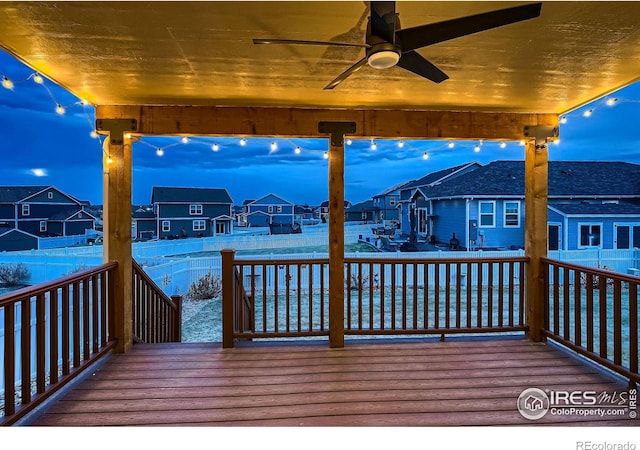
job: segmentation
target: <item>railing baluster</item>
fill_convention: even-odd
[[[585,281],[585,285],[587,297],[587,350],[593,353],[594,349],[594,297],[593,276],[591,273],[587,273]]]
[[[638,362],[638,293],[638,285],[633,283],[629,283],[629,350],[630,360],[629,367],[631,372],[637,374],[639,369]]]
[[[21,396],[22,394],[21,404],[25,405],[31,402],[31,297],[26,297],[20,302],[21,326]]]
[[[444,328],[450,328],[451,324],[450,323],[451,297],[450,293],[451,289],[451,282],[450,284],[451,276],[451,265],[447,263],[445,266],[445,321]]]
[[[290,308],[291,310],[290,301],[290,265],[286,263],[285,268],[285,304],[286,332],[290,332]]]
[[[417,261],[412,263],[413,285],[412,289],[413,297],[413,303],[412,307],[413,311],[413,329],[418,329],[418,269],[418,265]]]
[[[45,294],[41,293],[36,298],[36,382],[36,390],[38,394],[44,393],[45,389],[46,365],[46,311]]]
[[[462,277],[461,268],[461,263],[457,262],[456,265],[456,275],[455,288],[456,294],[455,305],[456,303],[455,310],[455,317],[456,315],[455,324],[456,328],[461,328],[461,315],[462,311],[461,304]]]
[[[581,285],[579,281],[581,278],[582,271],[576,270],[574,273],[574,340],[577,346],[582,346],[582,320],[581,313],[582,307]]]
[[[380,263],[380,296],[380,329],[384,331],[386,327],[385,312],[385,279],[386,263]]]
[[[467,292],[466,301],[467,327],[470,328],[472,327],[472,287],[473,271],[473,267],[471,262],[467,262],[466,267],[467,267],[466,272],[467,273],[466,278],[467,278],[466,283],[466,290]]]
[[[598,284],[599,300],[598,304],[599,326],[599,332],[600,342],[599,353],[601,357],[606,359],[608,354],[607,341],[608,343],[607,334],[607,315],[608,317],[606,303],[607,298],[606,289],[606,279],[602,275],[598,275]]]
[[[58,335],[59,331],[58,324],[59,317],[58,310],[59,306],[58,295],[58,288],[54,288],[49,291],[49,319],[49,367],[50,383],[55,385],[58,381],[58,374],[59,366],[58,361],[59,355],[58,351],[59,341]]]
[[[428,330],[429,327],[429,265],[428,261],[423,264],[423,299],[423,327]]]
[[[62,330],[62,372],[63,376],[69,374],[70,370],[70,347],[71,343],[70,338],[70,309],[69,305],[70,301],[70,292],[69,285],[64,285],[62,288],[62,324],[61,322]]]
[[[72,337],[73,359],[73,367],[76,368],[80,366],[81,356],[80,351],[82,334],[81,336],[80,323],[80,297],[79,280],[72,285],[73,290],[72,295],[73,300],[72,309]]]
[[[297,296],[298,318],[298,322],[297,331],[300,332],[302,331],[302,301],[301,294],[302,296],[301,281],[301,267],[298,263],[297,268]],[[312,311],[310,308],[307,314],[309,322],[312,318]],[[311,293],[308,294],[311,295]]]
[[[621,281],[615,279],[613,286],[613,338],[614,344],[613,353],[614,363],[619,365],[622,364],[622,305],[621,298],[622,290]]]
[[[434,328],[439,330],[440,318],[440,294],[439,296],[440,290],[440,264],[436,262],[434,265]]]
[[[497,298],[498,304],[498,326],[502,327],[504,322],[503,318],[504,312],[504,264],[499,262],[498,267],[498,300]]]
[[[477,262],[477,280],[478,278],[477,287],[477,327],[482,327],[483,323],[482,317],[483,317],[482,299],[483,287],[483,266],[482,262]]]
[[[88,284],[88,278],[84,278],[81,282],[82,290],[82,321],[83,339],[82,343],[83,349],[83,358],[85,361],[89,359],[90,355],[90,325],[89,296],[90,290]]]
[[[374,280],[375,276],[374,271],[374,267],[373,263],[369,263],[369,329],[374,329]]]
[[[10,303],[4,307],[4,354],[5,358],[4,363],[4,388],[5,410],[5,417],[12,416],[15,412],[15,373],[16,369],[15,334],[15,313],[16,303]]]
[[[395,262],[391,264],[391,322],[391,329],[394,330],[396,329],[396,271],[397,267]]]
[[[364,281],[364,277],[362,269],[362,264],[358,262],[357,269],[357,280],[358,302],[358,329],[362,331],[363,321],[363,297]]]
[[[565,269],[563,272],[565,277],[563,285],[563,335],[566,340],[570,338],[570,301],[570,279],[572,271]]]
[[[98,276],[95,274],[91,276],[91,281],[92,293],[91,297],[92,309],[92,352],[95,353],[99,350],[99,318],[100,316],[99,311]]]
[[[515,268],[515,264],[512,262],[508,262],[508,275],[509,279],[508,288],[508,326],[515,326],[514,317],[514,292],[515,288],[514,283],[515,274],[514,272]],[[521,282],[519,288],[521,291],[525,289]],[[548,289],[548,285],[547,285],[545,289]]]
[[[407,270],[407,266],[404,262],[401,264],[402,284],[402,295],[401,299],[402,303],[402,329],[405,330],[407,329]]]

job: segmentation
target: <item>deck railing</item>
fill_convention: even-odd
[[[555,341],[609,369],[622,375],[634,383],[640,382],[638,371],[638,287],[640,283],[640,277],[625,275],[607,270],[566,263],[542,257],[546,289],[545,310],[546,321],[543,333],[546,337]]]
[[[23,289],[0,296],[0,322],[3,326],[0,350],[3,354],[4,364],[0,382],[0,425],[14,424],[64,386],[112,348],[115,343],[111,327],[113,323],[112,314],[110,277],[118,263],[108,263],[92,269],[76,273],[55,281]]]
[[[475,258],[394,259],[393,258],[345,258],[345,309],[344,334],[349,335],[398,335],[507,332],[526,331],[524,286],[526,257],[496,258],[479,259]],[[223,338],[227,346],[233,345],[233,339],[328,336],[329,332],[328,258],[284,260],[235,259],[232,251],[223,251],[223,280],[233,274],[237,282],[228,286],[232,293],[226,297],[223,289]],[[253,318],[248,325],[239,326],[239,321],[233,318],[241,312]],[[246,296],[236,295],[239,288],[246,292]],[[250,313],[246,307],[246,298],[250,299]],[[228,326],[229,320],[235,324],[234,328]]]
[[[143,268],[134,260],[132,269],[133,275],[133,311],[134,337],[137,342],[153,343],[170,342],[181,342],[182,307],[181,302],[181,296],[176,295],[169,298],[145,272]]]

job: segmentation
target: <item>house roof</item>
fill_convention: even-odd
[[[183,187],[163,187],[153,186],[151,203],[194,203],[192,202],[203,203],[232,204],[233,202],[227,190],[223,188],[205,188]]]
[[[549,204],[550,209],[554,209],[564,215],[572,216],[573,215],[586,215],[590,216],[601,215],[609,215],[614,216],[623,215],[629,215],[640,216],[640,205],[636,204],[622,202],[620,203],[602,203],[580,202],[582,203],[570,204],[565,204],[553,203]]]
[[[132,205],[132,218],[139,219],[155,219],[156,217],[154,211],[143,206],[136,205]]]
[[[625,162],[575,161],[549,161],[548,170],[548,197],[611,197],[609,198],[640,196],[640,165]],[[497,196],[524,197],[524,161],[494,161],[455,178],[455,182],[446,182],[421,189],[430,198]]]
[[[427,186],[442,180],[454,174],[459,171],[468,167],[481,166],[477,163],[467,163],[433,172],[426,175],[418,179],[408,183],[402,187],[402,190],[408,190],[423,186]]]
[[[82,212],[82,213],[88,215],[87,219],[95,219],[95,217],[91,214],[82,208],[70,208],[63,211],[57,213],[53,215],[48,218],[49,221],[63,221],[71,219],[74,216]]]
[[[26,198],[52,187],[53,186],[0,186],[0,203],[13,203],[18,202]]]
[[[348,208],[347,208],[346,212],[358,212],[365,211],[378,210],[379,208],[374,206],[373,204],[373,200],[367,200],[362,202],[354,204]]]
[[[94,105],[229,105],[340,108],[414,109],[460,111],[496,111],[562,113],[637,80],[640,70],[638,21],[640,2],[586,1],[543,1],[540,17],[419,48],[418,52],[448,74],[450,78],[438,85],[397,67],[379,71],[365,66],[334,90],[322,90],[325,85],[365,55],[362,47],[279,45],[253,45],[252,38],[272,38],[342,42],[363,46],[369,13],[368,2],[296,1],[139,2],[81,1],[65,2],[15,1],[0,3],[0,46],[34,69]],[[445,1],[406,1],[396,3],[402,29],[483,13],[529,2]]]

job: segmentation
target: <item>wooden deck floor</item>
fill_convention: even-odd
[[[547,344],[510,339],[437,342],[348,342],[343,349],[331,349],[324,343],[317,345],[252,345],[223,350],[219,344],[137,344],[127,354],[111,356],[108,361],[37,418],[31,425],[44,426],[150,425],[155,426],[445,426],[476,425],[638,425],[638,421],[613,417],[593,418],[547,415],[536,422],[522,418],[516,408],[517,397],[526,388],[585,390],[625,390],[625,385]]]

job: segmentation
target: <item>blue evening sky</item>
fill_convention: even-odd
[[[284,139],[252,138],[242,147],[238,138],[192,138],[184,144],[180,137],[144,137],[133,146],[133,204],[149,204],[152,186],[214,187],[227,189],[236,205],[272,192],[294,203],[317,205],[328,196],[327,161],[322,157],[329,143],[322,139]],[[0,50],[0,79],[6,77],[14,83],[12,89],[0,88],[0,185],[52,185],[77,198],[96,204],[102,204],[102,139],[90,136],[94,126],[93,107],[80,105],[80,100],[45,78],[42,84],[34,83],[34,72],[11,56]],[[372,150],[370,140],[359,140],[346,147],[345,166],[345,199],[355,202],[363,201],[393,185],[421,177],[430,172],[470,161],[485,163],[500,159],[524,160],[524,148],[517,142],[508,142],[503,149],[497,142],[457,141],[452,149],[446,141],[407,141],[401,149],[396,141],[376,141],[377,149]],[[619,100],[609,107],[604,98],[567,115],[567,122],[560,127],[560,144],[550,144],[549,160],[604,160],[640,163],[640,144],[638,136],[638,114],[640,110],[640,83],[636,83],[610,96]],[[58,103],[66,109],[63,115],[55,112]],[[594,109],[590,118],[583,115],[587,109]],[[271,142],[276,142],[277,149],[271,150]],[[157,156],[158,147],[163,150],[162,156]]]

